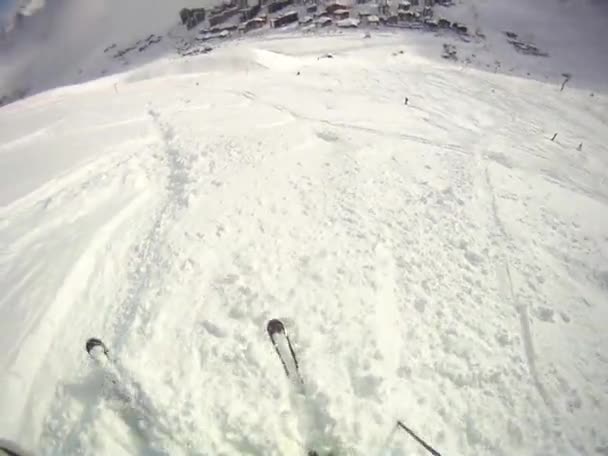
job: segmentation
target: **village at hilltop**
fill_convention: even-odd
[[[366,0],[355,0],[355,2],[337,1],[297,0],[230,0],[208,10],[204,8],[183,9],[179,12],[182,23],[186,28],[199,30],[199,39],[204,41],[215,38],[225,38],[235,34],[249,33],[255,30],[272,28],[297,27],[307,30],[331,27],[343,28],[372,27],[390,27],[452,30],[460,34],[466,35],[468,31],[465,25],[436,16],[435,5],[452,6],[451,0],[413,0],[403,1],[380,0],[373,2]]]

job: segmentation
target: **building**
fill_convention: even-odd
[[[452,28],[453,29],[457,31],[457,32],[465,34],[468,33],[468,28],[464,25],[457,22],[455,22],[451,24]]]
[[[254,30],[259,29],[263,27],[267,24],[267,17],[256,17],[242,24],[241,25],[243,32],[247,33],[248,32]]]
[[[325,9],[327,13],[332,14],[336,11],[339,10],[345,10],[349,9],[349,6],[345,4],[337,2],[336,2],[328,4]]]
[[[337,26],[341,28],[356,28],[358,27],[360,22],[358,19],[352,18],[345,18],[347,19],[338,20],[336,23]]]
[[[183,8],[180,12],[180,18],[182,22],[186,27],[189,30],[205,20],[205,8],[197,8],[193,9]]]
[[[237,7],[237,5],[236,0],[231,0],[228,2],[224,2],[220,4],[213,7],[210,12],[210,15],[215,15],[223,13],[226,10],[231,9]]]
[[[417,14],[411,11],[400,11],[398,15],[400,21],[413,22],[417,20]]]
[[[424,22],[425,26],[430,29],[437,29],[438,27],[438,21],[437,21],[433,19],[425,19]]]
[[[387,17],[386,17],[384,22],[388,25],[397,25],[399,19],[397,15],[392,15]]]
[[[268,4],[268,5],[267,9],[269,14],[275,13],[276,12],[290,5],[293,5],[294,1],[295,0],[276,0],[273,2]]]
[[[230,32],[236,31],[238,29],[238,25],[237,24],[233,24],[231,25],[227,25],[219,28],[220,33],[227,31]]]
[[[383,16],[388,16],[390,13],[390,6],[388,0],[379,0],[378,3],[378,13]]]
[[[275,18],[272,22],[272,26],[275,28],[279,28],[298,21],[298,14],[295,10],[291,12],[287,12]]]
[[[441,28],[445,29],[450,28],[451,24],[450,21],[444,18],[439,18],[438,21],[438,27]]]
[[[319,17],[316,22],[319,27],[326,27],[332,24],[333,22],[331,18],[327,16],[321,16],[323,17]]]
[[[411,4],[409,1],[403,1],[399,3],[398,7],[398,11],[408,11],[410,10],[412,5]]]
[[[334,19],[335,20],[339,21],[340,20],[348,19],[350,15],[350,11],[346,9],[339,9],[334,11],[332,15]]]
[[[251,7],[241,8],[240,12],[241,14],[241,21],[244,22],[248,21],[256,17],[260,11],[261,7],[259,3],[258,4]]]
[[[310,5],[306,7],[306,12],[310,14],[316,13],[318,9],[318,7],[315,3],[314,5]]]
[[[380,21],[378,16],[374,15],[370,15],[367,19],[368,24],[374,26],[378,26]]]
[[[237,7],[233,7],[230,9],[225,9],[220,13],[209,17],[209,24],[211,28],[225,22],[230,18],[238,14],[241,10]]]

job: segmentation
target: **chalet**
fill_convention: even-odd
[[[468,30],[466,25],[461,24],[458,22],[452,22],[452,30],[454,30],[458,32],[459,33],[466,33],[470,30]]]
[[[349,6],[345,4],[337,2],[336,2],[328,4],[325,9],[327,13],[332,14],[338,10],[346,10],[350,7]]]
[[[416,13],[411,11],[400,11],[398,15],[400,21],[413,22],[417,20]]]
[[[220,14],[227,10],[228,9],[232,9],[238,6],[235,0],[231,0],[228,2],[224,2],[212,8],[210,12],[210,15],[215,15]]]
[[[189,30],[205,20],[205,8],[197,8],[193,9],[183,8],[180,12],[180,18],[182,22],[186,27]]]
[[[258,4],[251,7],[243,8],[240,10],[241,18],[241,22],[245,22],[250,20],[256,17],[260,11],[261,7],[259,3]]]
[[[390,16],[385,18],[385,23],[389,25],[397,25],[399,19],[397,15],[392,15]]]
[[[223,12],[209,17],[209,26],[213,27],[225,22],[232,17],[239,13],[240,9],[238,7],[234,7],[230,9],[225,9]]]
[[[387,16],[390,15],[390,6],[388,2],[388,0],[380,0],[377,5],[377,10],[379,14],[383,16]]]
[[[335,20],[341,20],[348,19],[350,15],[350,11],[346,9],[339,9],[334,11],[332,15]]]
[[[451,24],[450,21],[444,18],[439,18],[438,21],[438,27],[444,29],[450,28]]]
[[[273,2],[268,4],[267,10],[269,14],[275,13],[276,12],[290,5],[293,5],[294,1],[295,0],[276,0]]]
[[[222,32],[226,31],[229,32],[237,31],[238,25],[234,24],[233,25],[229,25],[221,27],[220,27],[219,31]]]
[[[298,12],[292,11],[293,12],[288,12],[281,15],[275,18],[272,22],[272,26],[275,28],[279,28],[298,21]]]
[[[338,20],[336,23],[337,26],[341,28],[357,28],[361,22],[357,19],[353,18],[345,18],[347,19]]]
[[[242,24],[241,23],[242,29],[245,33],[254,30],[259,29],[265,26],[267,22],[267,17],[256,17]]]
[[[454,27],[453,28],[460,33],[465,34],[469,33],[468,32],[468,28],[464,25],[459,23],[455,23],[451,25]]]
[[[325,27],[331,25],[333,21],[332,20],[330,17],[326,16],[321,16],[323,17],[319,17],[316,22],[319,27]]]

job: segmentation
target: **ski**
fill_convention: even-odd
[[[103,341],[97,338],[91,338],[86,341],[85,348],[88,354],[97,366],[104,379],[102,394],[110,407],[119,415],[131,430],[135,445],[144,453],[158,453],[158,447],[153,446],[162,440],[161,446],[167,443],[178,446],[182,446],[173,437],[174,432],[162,421],[162,416],[156,408],[150,396],[143,390],[141,386],[120,363],[117,359],[110,356],[110,351]]]
[[[304,387],[304,381],[300,371],[300,367],[294,347],[282,321],[275,319],[271,319],[267,325],[267,330],[269,337],[283,367],[286,376],[290,382],[295,394],[292,398],[292,404],[297,411],[300,420],[309,421],[306,404],[306,393]],[[320,456],[316,450],[306,449],[306,456]]]
[[[90,338],[86,341],[85,348],[90,358],[92,359],[103,374],[105,382],[105,386],[106,392],[109,398],[117,399],[126,404],[130,404],[133,400],[133,392],[130,387],[129,382],[125,378],[120,368],[117,364],[110,356],[110,352],[108,348],[102,340],[97,338]]]
[[[267,331],[270,339],[283,366],[286,376],[291,380],[304,386],[304,382],[299,369],[299,365],[296,354],[290,339],[286,331],[283,323],[277,319],[271,319],[267,325]]]
[[[95,358],[96,357],[93,352],[94,352],[94,350],[98,348],[102,350],[103,354],[107,357],[108,357],[109,351],[107,347],[100,339],[96,338],[89,338],[85,344],[85,348],[87,352],[90,356]]]

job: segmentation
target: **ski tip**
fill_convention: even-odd
[[[104,351],[102,352],[106,355],[108,354],[108,350],[104,343],[99,339],[97,338],[91,338],[87,340],[85,347],[86,350],[89,355],[92,355],[92,351],[96,348],[99,347]]]
[[[270,336],[274,334],[286,332],[283,324],[280,320],[276,319],[272,319],[268,322],[267,326],[267,330]]]

